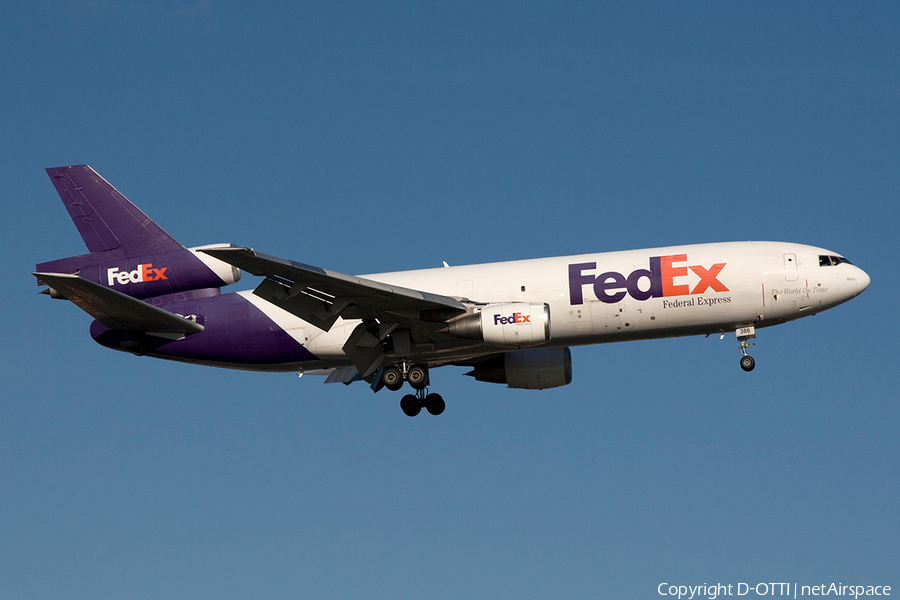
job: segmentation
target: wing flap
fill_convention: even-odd
[[[355,381],[362,381],[363,379],[361,373],[356,368],[357,367],[350,367],[343,367],[335,369],[330,373],[324,383],[344,383],[346,386]]]
[[[154,334],[189,334],[203,331],[204,326],[111,289],[71,274],[49,273],[32,273],[42,282],[52,287],[56,292],[72,302],[110,329],[139,331]]]
[[[405,318],[421,314],[454,316],[466,312],[466,307],[454,298],[406,288],[326,270],[321,268],[260,253],[248,248],[216,248],[202,251],[252,274],[266,277],[254,293],[325,331],[329,330],[338,317],[367,319],[376,318],[383,322],[390,321],[400,315]]]

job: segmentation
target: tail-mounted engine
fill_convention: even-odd
[[[143,299],[167,294],[212,288],[217,288],[237,282],[242,275],[239,269],[201,251],[205,249],[234,247],[234,244],[216,244],[194,248],[184,248],[164,252],[124,256],[120,251],[99,252],[37,264],[37,272],[71,274],[77,274],[82,278],[136,298]],[[52,297],[61,297],[52,286],[49,292]]]
[[[550,310],[548,304],[534,303],[505,303],[482,306],[480,311],[465,316],[450,322],[447,330],[450,335],[462,339],[483,341],[488,345],[511,348],[529,347],[544,344],[550,340]]]

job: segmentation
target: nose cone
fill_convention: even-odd
[[[870,278],[866,272],[861,269],[857,268],[858,272],[856,276],[857,291],[857,295],[860,294],[867,289],[870,283]]]

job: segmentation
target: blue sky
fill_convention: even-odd
[[[895,340],[900,163],[900,8],[894,3],[352,3],[96,1],[0,3],[3,98],[0,168],[5,189],[2,369],[7,390],[0,404],[0,596],[7,598],[653,598],[659,584],[794,582],[900,586],[898,395]],[[871,275],[872,285],[863,296],[828,313],[759,332],[755,372],[743,373],[734,339],[689,338],[573,349],[575,380],[565,388],[530,393],[476,382],[452,367],[431,374],[449,407],[441,418],[403,416],[396,395],[359,386],[323,386],[318,379],[194,367],[111,352],[89,339],[90,318],[72,305],[35,294],[34,263],[85,252],[43,168],[81,162],[92,166],[187,246],[226,241],[350,274],[708,241],[781,240],[820,245],[847,256]],[[255,286],[249,275],[235,289]]]

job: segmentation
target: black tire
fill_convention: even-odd
[[[441,414],[444,412],[446,405],[442,397],[438,393],[427,394],[425,401],[425,407],[430,414],[436,416]]]
[[[416,396],[409,394],[402,396],[400,404],[401,408],[406,415],[410,417],[415,417],[420,413],[422,406],[420,402]]]
[[[748,356],[743,356],[740,361],[740,365],[743,370],[749,372],[753,370],[755,366],[755,361],[752,357]]]
[[[387,389],[391,391],[397,391],[403,386],[403,378],[401,373],[398,369],[391,367],[384,370],[382,374],[382,381]]]
[[[428,372],[426,368],[419,365],[413,365],[407,373],[407,381],[409,382],[410,386],[417,390],[422,389],[428,385]]]

